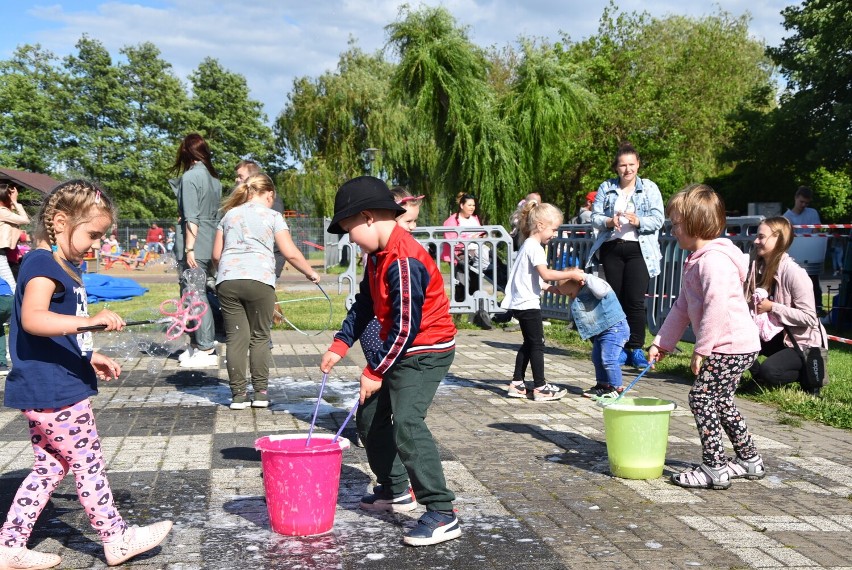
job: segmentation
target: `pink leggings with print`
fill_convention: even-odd
[[[31,534],[36,521],[53,493],[69,470],[74,474],[78,497],[86,512],[92,526],[105,543],[122,536],[126,525],[115,507],[113,497],[105,472],[105,464],[89,398],[75,404],[57,409],[22,410],[28,420],[35,460],[32,472],[22,483],[13,501],[5,523],[0,531],[0,544],[11,547],[25,546]]]

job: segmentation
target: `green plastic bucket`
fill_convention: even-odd
[[[661,477],[664,466],[668,440],[668,431],[670,415],[677,405],[673,402],[656,398],[634,398],[624,397],[616,403],[603,407],[603,412],[607,450],[611,474],[617,477],[629,479],[652,479]]]

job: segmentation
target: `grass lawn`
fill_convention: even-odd
[[[831,382],[817,398],[802,393],[796,385],[778,388],[761,387],[746,377],[738,390],[740,396],[771,405],[777,409],[781,419],[788,423],[795,423],[804,418],[843,429],[852,429],[852,346],[830,342],[829,373]],[[330,320],[328,303],[316,289],[291,293],[279,291],[278,298],[285,315],[295,326],[304,331],[336,330],[346,314],[344,307],[345,294],[338,295],[330,282],[325,288],[332,302],[332,312]],[[179,286],[175,283],[148,284],[149,291],[144,295],[127,301],[109,302],[109,308],[124,316],[145,310],[156,309],[163,300],[177,298]],[[564,322],[552,321],[552,325],[544,328],[548,342],[567,348],[578,358],[590,358],[592,344],[582,340],[577,333]],[[677,345],[681,352],[671,355],[657,365],[658,371],[688,379],[693,378],[689,368],[693,344],[681,342]],[[104,307],[101,303],[89,307],[92,314]],[[462,319],[459,328],[476,328]],[[645,345],[650,345],[653,338],[649,333]],[[284,322],[275,328],[290,328]],[[828,332],[843,337],[844,332]]]
[[[852,429],[852,346],[830,341],[829,370],[830,385],[822,389],[819,398],[802,393],[797,384],[780,387],[768,387],[757,385],[747,372],[737,392],[739,396],[770,405],[777,409],[781,420],[794,425],[802,418],[845,429]],[[582,353],[583,357],[590,358],[591,343],[581,339],[577,333],[563,322],[551,321],[552,325],[545,328],[545,335],[548,340]],[[684,341],[677,344],[680,352],[670,355],[655,367],[658,371],[691,380],[693,376],[689,369],[693,345]],[[654,336],[647,334],[645,346],[650,346]],[[829,334],[835,334],[842,337],[842,333],[829,330]]]

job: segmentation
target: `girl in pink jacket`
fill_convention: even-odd
[[[650,360],[660,360],[674,348],[689,323],[697,336],[690,368],[696,377],[688,398],[703,447],[702,463],[698,468],[671,476],[672,483],[683,487],[727,489],[735,478],[759,479],[765,476],[765,469],[743,417],[735,405],[734,394],[742,374],[755,360],[760,349],[758,330],[751,317],[742,287],[748,271],[748,257],[727,238],[718,238],[724,231],[726,221],[724,204],[720,196],[708,185],[699,184],[690,186],[673,196],[666,207],[672,226],[672,232],[681,248],[692,252],[685,262],[680,293],[649,351]],[[725,454],[722,438],[724,432],[730,439],[737,457],[731,459]]]

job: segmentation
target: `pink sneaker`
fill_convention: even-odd
[[[131,558],[154,548],[164,540],[172,528],[172,521],[162,521],[144,527],[134,526],[128,528],[119,540],[104,544],[105,558],[109,566],[116,566]]]
[[[43,553],[27,549],[26,547],[14,547],[0,546],[0,570],[31,570],[46,569],[54,567],[61,563],[61,557],[55,554]]]

